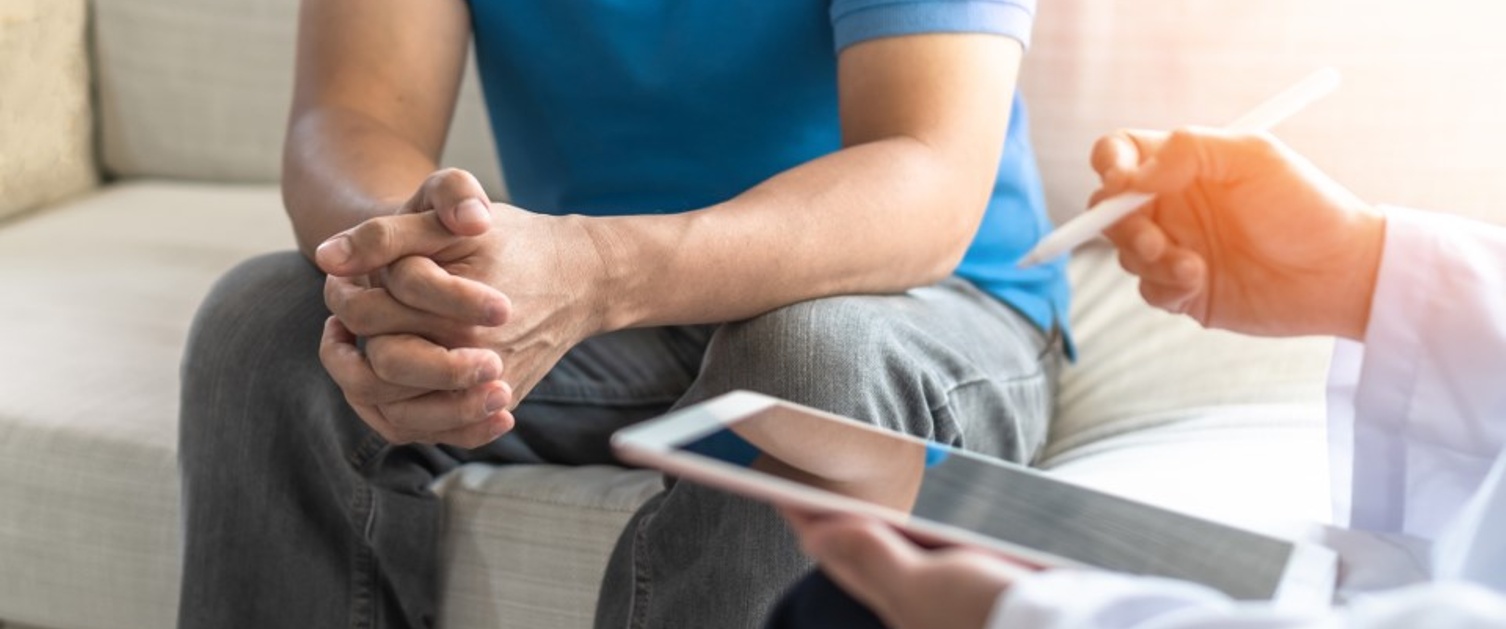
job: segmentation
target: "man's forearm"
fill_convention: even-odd
[[[310,258],[317,245],[328,237],[373,217],[395,213],[436,167],[434,161],[419,147],[396,134],[376,120],[358,112],[337,108],[312,108],[298,114],[291,124],[284,156],[283,197],[286,209],[292,221],[300,250]]]
[[[586,219],[609,274],[605,320],[607,329],[656,325],[719,322],[746,318],[798,301],[839,294],[892,293],[938,281],[954,270],[973,238],[989,198],[998,157],[948,156],[915,139],[897,137],[850,147],[785,172],[721,205],[679,215]]]

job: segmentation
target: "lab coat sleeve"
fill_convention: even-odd
[[[1502,449],[1506,403],[1506,229],[1441,215],[1392,208],[1389,212],[1386,241],[1366,342],[1358,397],[1380,401],[1376,409],[1355,409],[1405,413],[1401,421],[1441,422],[1426,436],[1488,456]],[[1506,627],[1506,597],[1491,589],[1459,580],[1429,583],[1357,597],[1346,607],[1302,613],[1281,611],[1267,604],[1235,602],[1215,590],[1184,582],[1100,572],[1059,570],[1039,573],[1017,582],[998,599],[986,629],[1279,629],[1344,627],[1368,629]]]
[[[1357,409],[1357,413],[1407,413],[1415,421],[1448,424],[1459,430],[1478,425],[1506,426],[1506,316],[1506,228],[1447,215],[1389,207],[1385,246],[1364,343],[1365,353],[1360,382],[1373,399],[1378,388],[1394,392],[1371,409]],[[1458,446],[1484,447],[1489,455],[1501,451],[1503,431],[1496,431],[1489,443],[1477,442],[1478,434],[1445,433]]]
[[[986,629],[1417,629],[1471,629],[1506,626],[1506,600],[1491,590],[1464,582],[1432,583],[1355,598],[1348,607],[1302,613],[1283,612],[1263,604],[1234,602],[1214,590],[1183,582],[1102,572],[1062,570],[1039,573],[1018,582],[1000,598]]]
[[[1387,213],[1386,242],[1367,328],[1354,411],[1356,425],[1353,524],[1370,530],[1402,531],[1426,537],[1434,537],[1442,523],[1454,516],[1446,506],[1457,507],[1476,491],[1487,470],[1506,444],[1506,228],[1439,214],[1392,208]],[[1430,514],[1440,521],[1425,521]]]

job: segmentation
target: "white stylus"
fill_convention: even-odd
[[[1130,192],[1119,194],[1099,202],[1082,214],[1072,219],[1041,240],[1034,249],[1018,263],[1021,268],[1032,266],[1055,258],[1082,244],[1152,200],[1155,196],[1147,193]],[[1229,131],[1240,133],[1251,133],[1267,131],[1315,101],[1334,91],[1340,83],[1340,74],[1335,68],[1323,68],[1284,91],[1261,104],[1225,127]]]

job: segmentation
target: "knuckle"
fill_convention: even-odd
[[[369,404],[377,398],[375,385],[369,379],[358,377],[348,372],[338,375],[332,373],[332,377],[344,393],[347,401],[353,405]]]
[[[1193,148],[1198,144],[1199,134],[1195,129],[1188,127],[1182,127],[1172,131],[1168,137],[1166,143],[1168,149],[1179,152],[1185,150]]]
[[[389,382],[402,381],[407,375],[408,370],[405,362],[397,359],[393,352],[387,351],[388,345],[384,343],[379,338],[368,341],[367,352],[372,370],[379,379]]]
[[[358,336],[372,336],[380,333],[379,319],[371,308],[355,307],[350,300],[342,306],[342,312],[336,312],[347,329]]]
[[[449,167],[437,171],[433,176],[437,184],[445,188],[452,189],[467,187],[473,179],[470,173],[459,168]]]
[[[407,257],[399,260],[391,265],[388,270],[385,285],[392,295],[399,300],[416,298],[423,288],[421,263],[415,257]]]
[[[1146,302],[1155,306],[1160,306],[1156,299],[1157,295],[1152,285],[1146,280],[1141,280],[1138,287],[1141,298]]]
[[[338,315],[340,310],[344,307],[346,301],[346,297],[335,276],[327,276],[323,289],[323,299],[328,309],[334,314]]]
[[[1092,162],[1099,170],[1103,170],[1113,165],[1112,159],[1115,155],[1120,140],[1118,134],[1099,137],[1094,143],[1091,149]]]
[[[351,394],[368,403],[373,403],[382,399],[387,387],[382,383],[371,378],[357,378],[351,382]]]
[[[385,217],[365,221],[351,233],[351,240],[358,255],[364,251],[387,251],[396,241],[396,225]]]

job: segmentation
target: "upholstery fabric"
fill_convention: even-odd
[[[443,555],[443,578],[446,585],[440,620],[448,628],[592,626],[599,583],[618,535],[639,506],[662,488],[662,477],[656,472],[606,467],[515,466],[503,468],[471,464],[442,479],[439,490],[445,498],[446,516]]]
[[[1202,328],[1192,320],[1155,309],[1140,301],[1136,281],[1118,266],[1113,249],[1103,242],[1077,251],[1071,266],[1074,298],[1072,323],[1079,336],[1079,359],[1064,370],[1046,463],[1067,459],[1081,449],[1113,436],[1215,414],[1222,408],[1255,405],[1299,405],[1307,409],[1306,418],[1320,422],[1331,340],[1325,339],[1262,339]]]
[[[0,310],[6,314],[0,340],[0,488],[0,619],[52,627],[143,629],[173,626],[176,610],[178,565],[176,439],[178,363],[189,319],[211,282],[237,260],[267,249],[291,247],[292,240],[275,189],[138,183],[108,187],[102,192],[7,225],[0,234]]]
[[[111,175],[123,177],[159,177],[220,182],[276,182],[280,177],[281,149],[291,101],[298,0],[94,0],[94,45],[103,168]],[[466,76],[442,165],[471,169],[495,200],[506,198],[473,67]]]
[[[89,71],[85,46],[86,0],[7,0],[0,4],[0,218],[56,201],[91,188],[96,179],[91,140],[93,124],[89,98]]]

